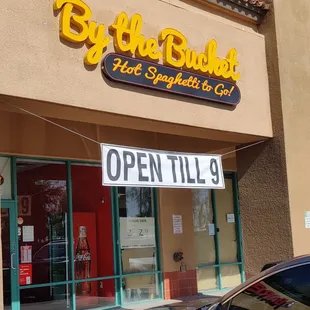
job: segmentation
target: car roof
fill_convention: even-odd
[[[259,281],[278,272],[279,271],[291,268],[295,266],[306,264],[310,264],[310,255],[302,255],[304,256],[299,256],[285,262],[277,264],[274,266],[266,270],[251,278],[242,284],[232,290],[223,296],[220,300],[221,303],[224,303],[236,295],[242,290],[250,286],[254,283]]]

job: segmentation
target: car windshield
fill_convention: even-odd
[[[282,272],[276,274],[270,277],[265,279],[264,282],[279,292],[305,305],[310,306],[310,283],[309,279],[310,273],[310,264],[301,266],[289,269]]]

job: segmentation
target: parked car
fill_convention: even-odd
[[[263,272],[245,282],[228,293],[221,298],[207,304],[207,298],[194,301],[190,301],[183,303],[179,303],[165,307],[159,307],[163,310],[183,309],[212,310],[263,310],[282,309],[303,310],[310,309],[310,255],[298,257],[284,263],[273,263],[265,267]]]

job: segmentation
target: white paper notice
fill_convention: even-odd
[[[182,220],[182,216],[180,215],[173,215],[173,230],[174,234],[183,234]]]
[[[32,246],[21,246],[21,263],[32,263]]]
[[[227,219],[227,223],[235,223],[235,215],[233,214],[226,214]]]
[[[23,242],[34,242],[34,226],[23,226]]]
[[[208,224],[208,228],[209,234],[210,236],[214,236],[215,234],[215,225],[211,223],[212,224]]]
[[[120,217],[120,235],[121,247],[122,249],[133,248],[148,248],[156,246],[155,233],[155,222],[153,217]]]
[[[310,211],[306,211],[305,214],[305,228],[310,229]]]

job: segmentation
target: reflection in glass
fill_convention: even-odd
[[[122,253],[122,268],[124,274],[151,271],[157,270],[156,257],[155,219],[154,215],[153,196],[152,188],[142,188],[124,187],[119,189],[119,205],[120,227],[120,242]]]
[[[70,309],[70,294],[69,285],[61,285],[59,286],[55,286],[38,288],[28,289],[22,289],[20,292],[20,296],[21,304],[20,309],[23,310],[42,310],[40,309],[49,310],[64,310]]]
[[[23,218],[19,225],[19,229],[21,232],[19,236],[19,256],[21,265],[31,263],[32,265],[32,273],[29,279],[20,285],[39,284],[53,282],[65,281],[70,279],[69,274],[68,242],[67,231],[67,200],[66,169],[65,165],[61,163],[41,161],[31,161],[17,160],[17,178],[18,198],[23,207],[19,209],[19,217]],[[34,301],[41,298],[39,291],[31,291],[31,297]]]
[[[157,275],[153,274],[151,275],[131,276],[123,278],[123,294],[125,303],[137,301],[149,300],[159,298],[159,291]]]
[[[88,294],[80,295],[76,297],[76,308],[79,310],[89,309],[93,309],[105,307],[110,307],[115,305],[115,282],[114,278],[109,280],[104,280],[94,281],[90,282],[92,289]],[[78,289],[78,283],[75,288]]]
[[[113,237],[112,220],[112,211],[110,199],[110,188],[102,186],[102,172],[101,167],[77,164],[71,166],[73,222],[75,266],[74,279],[79,280],[114,275]],[[87,282],[76,287],[76,295],[83,295],[92,289],[92,282]]]
[[[121,187],[119,190],[119,204],[120,208],[119,212],[121,217],[153,217],[154,213],[152,201],[152,188]]]
[[[195,241],[196,261],[196,265],[215,264],[216,259],[215,248],[215,244],[214,237],[216,228],[214,224],[212,204],[211,197],[211,191],[204,189],[192,189],[193,209],[193,220]]]
[[[0,157],[0,191],[1,199],[12,199],[12,190],[11,171],[11,159],[8,157]]]

